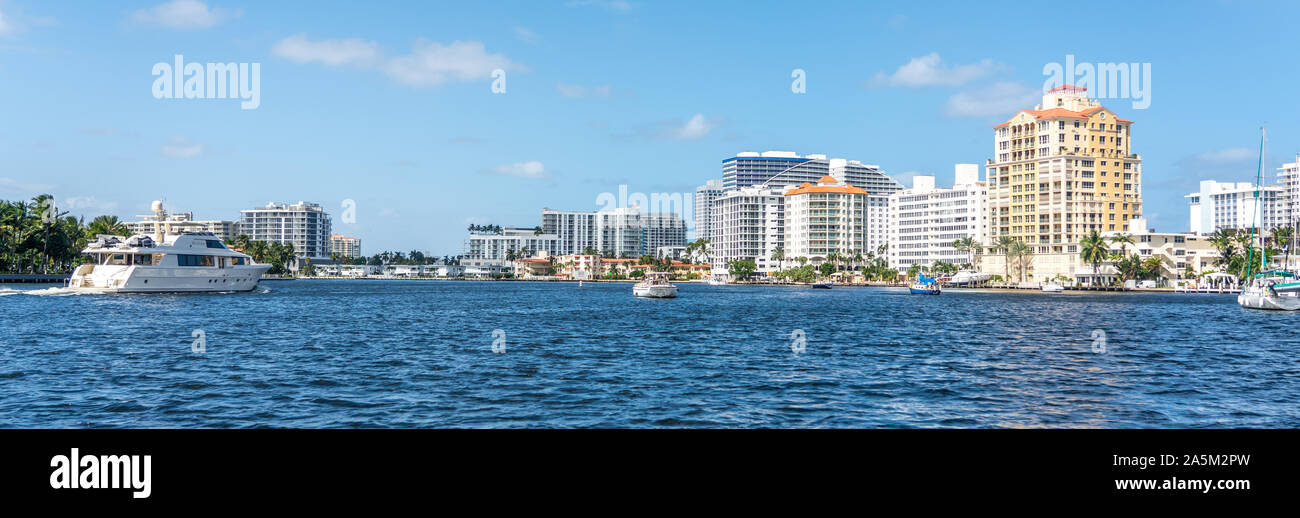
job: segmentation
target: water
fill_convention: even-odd
[[[632,298],[629,284],[421,281],[266,281],[253,293],[210,295],[68,295],[64,288],[0,287],[0,427],[1259,427],[1300,427],[1298,314],[1242,310],[1231,296],[1163,294],[1005,293],[949,290],[939,297],[906,295],[906,289],[683,285],[678,300],[648,300]],[[494,330],[505,332],[505,353],[493,353]],[[194,353],[194,330],[203,330],[206,352]],[[803,330],[806,351],[793,353],[795,330]]]

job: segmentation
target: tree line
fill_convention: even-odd
[[[106,215],[97,216],[88,224],[81,218],[71,216],[65,211],[58,210],[54,203],[54,198],[46,193],[27,200],[14,201],[0,200],[0,272],[11,274],[68,274],[77,266],[90,261],[81,252],[97,235],[108,234],[126,237],[131,233],[116,216]]]

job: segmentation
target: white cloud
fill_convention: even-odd
[[[202,154],[204,149],[202,145],[190,141],[187,137],[180,135],[169,137],[168,143],[163,146],[161,151],[163,155],[170,158],[185,159],[193,158]]]
[[[588,88],[576,85],[572,85],[563,83],[557,83],[557,89],[563,96],[571,98],[579,98],[594,97],[609,98],[612,92],[611,87],[607,86],[599,86],[592,88]]]
[[[331,66],[351,65],[361,68],[373,68],[384,73],[397,82],[418,87],[434,86],[455,81],[470,81],[489,78],[494,70],[528,70],[523,65],[513,62],[502,54],[489,54],[482,43],[474,41],[455,41],[447,45],[422,39],[416,41],[409,55],[387,58],[377,43],[356,38],[312,41],[303,33],[278,41],[271,50],[274,55],[299,63],[316,62]]]
[[[487,53],[482,43],[473,41],[455,41],[448,45],[420,40],[416,42],[411,54],[390,59],[385,67],[385,72],[391,77],[399,82],[414,86],[435,86],[451,81],[470,81],[489,78],[494,69],[510,70],[522,68],[503,55]]]
[[[200,0],[173,0],[153,7],[135,11],[132,18],[135,22],[148,25],[156,25],[176,29],[183,29],[206,28],[214,26],[223,21],[240,16],[243,11],[227,9],[212,8]]]
[[[498,166],[494,168],[482,171],[484,174],[515,177],[531,179],[545,179],[550,178],[551,174],[540,161],[528,161],[526,162],[518,162],[511,164]]]
[[[564,4],[568,7],[585,7],[589,6],[596,7],[618,12],[629,12],[633,7],[632,3],[625,0],[571,0]]]
[[[340,40],[328,40],[310,41],[305,34],[298,34],[279,41],[271,48],[272,54],[297,63],[306,63],[317,62],[331,66],[351,65],[356,66],[369,66],[379,61],[381,57],[379,45],[373,41],[364,41],[358,38],[351,38]]]
[[[10,34],[14,31],[14,27],[11,22],[9,22],[4,13],[0,11],[0,36],[6,36]]]
[[[914,88],[937,86],[960,86],[997,70],[1001,66],[988,59],[981,60],[977,63],[952,67],[942,61],[939,53],[932,53],[927,55],[915,58],[900,67],[892,74],[877,73],[870,82],[870,86],[888,86]]]
[[[7,177],[0,177],[0,192],[16,193],[21,196],[33,196],[38,193],[47,193],[53,190],[53,186],[48,184],[33,183],[22,181]]]
[[[1239,162],[1247,160],[1254,160],[1258,158],[1258,151],[1247,148],[1238,147],[1221,150],[1202,153],[1196,156],[1195,159],[1203,162],[1224,163]]]
[[[518,26],[514,28],[514,30],[516,36],[519,40],[529,44],[536,44],[539,40],[539,39],[535,32],[525,27]]]
[[[698,113],[692,117],[683,125],[679,127],[669,128],[660,135],[671,138],[683,140],[695,140],[700,139],[706,136],[720,124],[715,120],[709,119]]]
[[[1000,82],[987,87],[958,93],[949,98],[945,107],[945,114],[950,117],[965,117],[978,118],[1002,115],[1009,117],[1020,110],[1038,104],[1041,100],[1042,93],[1040,89],[1035,89],[1020,83]]]
[[[60,209],[71,211],[78,210],[83,211],[90,210],[96,210],[104,212],[112,212],[116,211],[118,204],[114,202],[100,200],[93,196],[75,196],[55,200]]]

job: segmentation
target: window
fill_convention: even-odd
[[[206,240],[206,244],[207,248],[214,248],[223,249],[226,247],[218,240]]]
[[[209,267],[214,266],[213,256],[197,255],[188,255],[182,254],[177,256],[177,260],[178,266],[191,267]]]

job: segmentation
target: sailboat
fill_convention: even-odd
[[[926,277],[923,275],[918,275],[918,282],[909,285],[909,294],[937,295],[941,294],[941,288],[936,279]]]
[[[1256,274],[1238,297],[1238,304],[1246,308],[1291,311],[1300,310],[1300,282],[1296,282],[1295,273],[1284,269],[1280,270],[1267,270],[1266,252],[1261,239],[1261,248],[1259,252],[1259,266],[1260,272]],[[1263,174],[1263,164],[1266,146],[1266,131],[1261,128],[1261,151],[1254,194],[1255,200],[1255,224],[1252,225],[1246,266],[1248,275],[1254,264],[1254,247],[1255,233],[1262,221],[1263,200],[1261,195]]]

